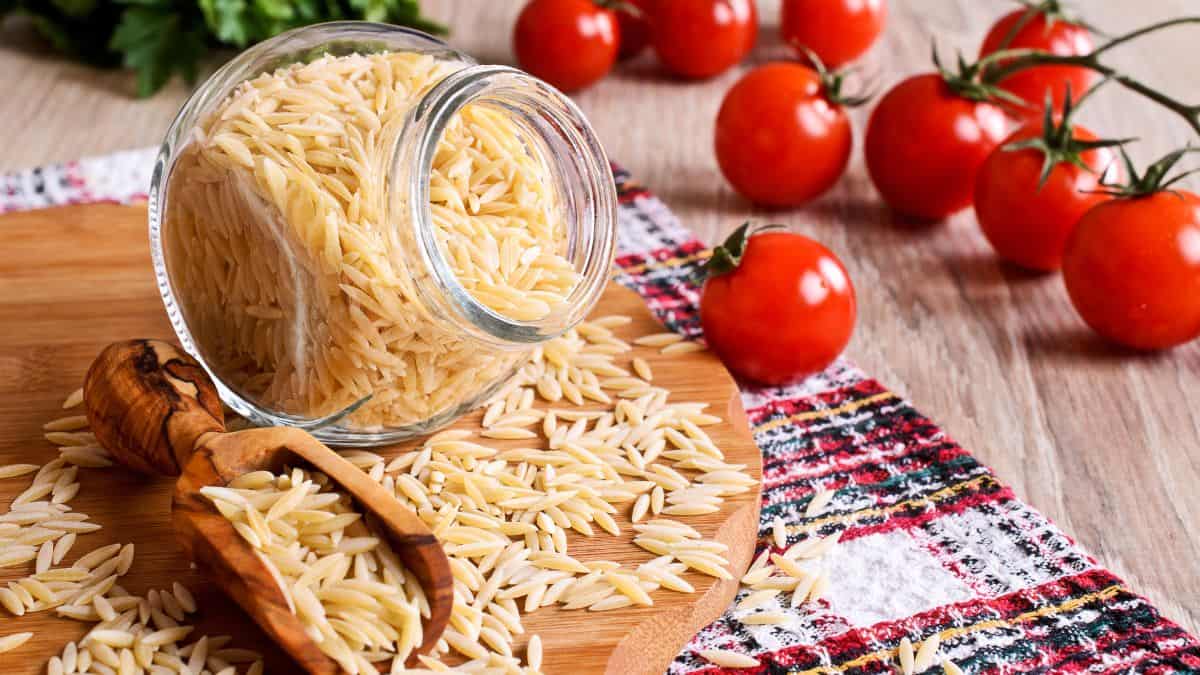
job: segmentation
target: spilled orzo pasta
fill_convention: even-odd
[[[420,657],[420,667],[440,671],[449,665],[466,672],[540,673],[544,661],[560,655],[543,654],[541,639],[527,634],[523,616],[547,606],[600,612],[654,604],[662,592],[693,593],[702,575],[731,578],[725,547],[685,522],[690,516],[720,509],[725,500],[754,489],[745,466],[728,461],[707,428],[721,421],[701,403],[672,400],[672,392],[643,378],[650,366],[636,367],[632,358],[648,358],[661,347],[636,348],[617,333],[630,329],[627,316],[597,317],[536,349],[507,386],[488,403],[480,427],[442,432],[408,451],[389,458],[367,451],[348,451],[343,454],[428,523],[450,557],[456,593],[451,622],[432,655]],[[134,597],[119,585],[132,562],[133,549],[101,547],[60,569],[51,548],[51,568],[37,581],[64,592],[59,614],[99,623],[91,636],[68,646],[53,663],[102,672],[135,672],[144,662],[178,672],[190,664],[215,674],[251,660],[252,654],[224,646],[227,638],[194,636],[177,616],[194,610],[194,599],[181,587]],[[246,515],[242,536],[284,546],[294,529],[298,534],[281,563],[273,563],[283,579],[299,582],[305,572],[287,562],[298,556],[307,570],[352,586],[371,572],[384,577],[368,586],[394,599],[392,618],[406,617],[407,623],[376,622],[369,646],[359,622],[336,615],[344,609],[314,591],[320,610],[304,595],[291,595],[296,612],[324,613],[356,665],[386,658],[397,668],[406,625],[423,609],[416,582],[389,565],[338,498],[320,490],[296,498],[333,499],[301,509],[276,505],[292,489],[310,479],[306,492],[322,486],[320,477],[288,474],[285,478],[251,473],[228,487],[256,505],[274,538],[262,537]],[[47,437],[62,445],[60,457],[41,471],[18,465],[4,471],[16,475],[36,474],[26,499],[50,505],[56,484],[61,494],[71,494],[70,456],[89,466],[107,466],[110,460],[91,433],[67,417],[48,426]],[[611,537],[623,532],[633,535],[632,562],[588,558],[574,550],[576,537]],[[298,509],[301,517],[332,523],[330,532],[301,542],[300,528],[283,526]],[[70,510],[46,505],[39,517],[54,522]],[[58,542],[73,543],[72,533],[59,529]],[[35,566],[40,548],[33,555],[16,564]],[[367,549],[378,558],[371,571]],[[519,439],[494,443],[488,436]],[[237,521],[239,510],[223,507]],[[276,494],[256,498],[259,489]],[[12,600],[25,604],[15,589]]]
[[[418,289],[427,273],[400,233],[407,225],[389,210],[387,188],[392,148],[410,110],[425,92],[463,64],[403,52],[321,58],[246,80],[196,132],[174,165],[163,232],[168,268],[188,324],[206,360],[222,378],[252,400],[274,410],[308,416],[328,415],[372,396],[348,421],[364,429],[413,424],[452,409],[509,373],[523,354],[487,348],[451,329],[419,300]],[[435,153],[429,187],[431,224],[443,254],[459,283],[490,311],[521,321],[540,320],[559,309],[577,282],[576,270],[564,256],[566,233],[548,166],[511,116],[485,104],[468,104],[448,123]]]
[[[644,378],[650,366],[616,331],[630,323],[629,317],[609,316],[588,321],[537,348],[511,381],[487,404],[479,427],[439,432],[411,450],[390,458],[366,450],[341,453],[421,517],[441,542],[451,562],[455,591],[450,624],[432,653],[418,658],[429,669],[522,673],[540,673],[543,657],[540,637],[530,635],[523,655],[516,645],[525,630],[523,616],[547,606],[600,612],[654,604],[657,592],[695,593],[695,574],[731,579],[725,546],[678,519],[719,511],[725,499],[752,490],[755,482],[742,465],[730,463],[704,428],[722,421],[705,411],[708,404],[672,401],[670,392]],[[247,539],[275,560],[286,588],[297,578],[322,579],[337,547],[359,546],[364,534],[347,532],[338,540],[312,539],[328,552],[309,552],[269,527],[272,509],[287,522],[280,494],[296,489],[297,478],[247,474],[224,489],[206,490]],[[646,553],[634,563],[575,556],[572,537],[614,537],[632,528],[632,545]],[[345,645],[357,663],[387,659],[398,670],[410,645],[396,642],[381,646],[360,640]],[[331,576],[341,578],[372,571],[343,549]],[[335,603],[314,604],[292,597],[298,616],[333,615]],[[406,576],[393,587],[412,605],[421,603],[416,584]],[[390,619],[380,615],[377,625],[386,632]],[[243,501],[261,504],[252,516]],[[401,579],[401,572],[390,572],[389,584]],[[333,650],[347,658],[339,641]],[[302,489],[311,493],[320,480]],[[305,525],[293,528],[303,537]]]
[[[187,616],[197,611],[196,601],[188,589],[176,581],[171,589],[151,590],[144,596],[134,595],[121,585],[136,561],[133,543],[84,546],[92,534],[102,530],[87,514],[73,510],[70,503],[80,491],[80,470],[112,466],[108,455],[96,442],[83,415],[74,414],[48,422],[43,427],[46,439],[58,446],[58,457],[43,465],[17,463],[0,467],[0,480],[33,476],[28,487],[11,501],[6,512],[0,514],[0,568],[27,568],[30,574],[0,585],[0,606],[14,618],[51,611],[60,617],[96,624],[78,641],[68,642],[59,655],[49,659],[44,670],[49,675],[80,673],[131,675],[142,672],[229,675],[262,675],[262,659],[255,651],[228,647],[230,636],[196,635],[193,627],[186,624]],[[0,653],[21,649],[34,634],[19,630],[21,619],[4,620],[5,629],[17,629],[0,637]],[[68,396],[62,409],[79,407],[83,398],[81,388]]]
[[[695,574],[732,579],[724,543],[708,539],[680,519],[719,511],[725,500],[753,489],[755,481],[741,464],[730,463],[704,428],[722,421],[702,403],[672,401],[670,391],[647,380],[648,362],[636,367],[633,360],[662,344],[640,350],[615,333],[630,323],[628,316],[595,317],[540,347],[486,407],[479,428],[442,431],[408,452],[389,458],[365,450],[342,453],[420,516],[443,544],[456,582],[451,622],[432,655],[419,657],[424,666],[437,670],[451,662],[468,671],[536,672],[542,659],[540,638],[528,640],[523,664],[515,644],[525,631],[523,616],[547,606],[599,612],[654,604],[658,592],[695,593]],[[631,528],[633,544],[646,554],[635,563],[575,556],[571,542],[574,537],[614,537]]]

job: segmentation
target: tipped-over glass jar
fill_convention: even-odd
[[[150,197],[150,228],[156,275],[168,314],[181,343],[213,376],[226,404],[255,423],[301,425],[331,444],[382,444],[429,431],[477,406],[505,383],[534,347],[579,323],[607,284],[616,233],[616,197],[609,165],[591,127],[570,100],[538,79],[511,68],[481,65],[426,34],[382,24],[340,21],[292,31],[251,48],[223,67],[192,95],[172,125],[157,160]]]

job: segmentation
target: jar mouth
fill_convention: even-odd
[[[594,306],[607,284],[616,241],[617,201],[610,165],[602,148],[579,108],[565,95],[540,80],[512,67],[479,65],[463,68],[440,81],[413,110],[409,121],[416,133],[416,142],[395,148],[393,166],[414,168],[417,175],[401,170],[391,171],[392,214],[401,214],[411,227],[413,240],[433,283],[433,288],[418,288],[423,300],[474,338],[504,349],[537,343],[558,336],[581,321]],[[430,178],[438,145],[451,118],[468,104],[494,106],[512,117],[528,136],[527,142],[545,143],[545,147],[531,149],[547,164],[553,180],[563,188],[558,192],[559,215],[567,224],[565,256],[575,268],[578,280],[563,303],[564,311],[553,311],[541,319],[525,321],[506,316],[481,303],[459,280],[436,237],[430,201]]]

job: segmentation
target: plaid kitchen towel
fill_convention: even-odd
[[[810,536],[840,535],[840,543],[823,560],[832,583],[820,600],[794,609],[776,601],[750,611],[785,611],[789,621],[775,625],[743,624],[733,609],[698,634],[671,665],[670,675],[726,673],[697,655],[702,649],[725,649],[753,656],[762,665],[728,673],[778,673],[889,672],[898,662],[898,646],[905,637],[916,644],[938,635],[941,655],[969,673],[1052,672],[1200,673],[1200,641],[1163,617],[1039,513],[1021,501],[984,466],[907,403],[842,359],[822,373],[793,388],[743,388],[743,401],[763,455],[763,494],[759,552],[774,546],[771,522],[783,518],[789,545]],[[640,293],[666,325],[693,338],[701,335],[693,273],[709,251],[682,226],[664,204],[618,169],[615,173],[621,196],[618,281]],[[147,149],[0,176],[0,213],[70,203],[135,201],[145,196],[155,151]],[[835,490],[832,501],[815,516],[804,515],[812,495]]]

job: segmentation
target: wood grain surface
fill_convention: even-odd
[[[712,124],[721,98],[740,70],[700,84],[673,81],[646,55],[577,97],[612,155],[661,196],[685,223],[711,242],[748,218],[781,222],[821,239],[843,257],[857,285],[862,315],[848,355],[871,374],[909,398],[1090,551],[1187,628],[1200,632],[1200,421],[1200,344],[1153,356],[1126,354],[1095,339],[1072,311],[1058,276],[1031,276],[997,263],[968,213],[938,227],[915,231],[893,226],[869,183],[858,152],[844,181],[827,196],[803,210],[759,212],[733,194],[719,174],[711,150]],[[30,41],[16,21],[0,32],[0,170],[157,143],[187,90],[177,82],[148,102],[131,99],[132,78],[61,62]],[[946,54],[957,48],[973,54],[994,17],[1016,5],[1008,0],[893,0],[887,35],[866,62],[867,71],[884,87],[905,75],[929,69],[928,50],[934,38]],[[1105,135],[1140,137],[1131,152],[1141,162],[1195,139],[1177,119],[1109,86],[1082,115],[1082,122]],[[1186,26],[1113,52],[1112,62],[1185,100],[1200,103],[1200,83],[1193,66],[1200,28]],[[486,61],[511,63],[509,32],[520,1],[423,0],[430,13],[452,26],[452,43]],[[1198,9],[1194,0],[1087,0],[1074,3],[1096,25],[1113,33]],[[763,1],[764,30],[749,65],[779,57],[774,2]],[[857,111],[854,118],[860,134],[868,111]]]
[[[171,339],[171,332],[154,283],[145,236],[145,208],[93,204],[0,216],[8,255],[0,259],[0,369],[0,465],[18,462],[44,463],[58,455],[42,437],[41,424],[62,415],[62,397],[80,385],[90,363],[106,344],[134,336]],[[116,542],[135,542],[137,555],[132,571],[120,583],[138,595],[179,580],[196,592],[201,609],[196,624],[202,632],[236,635],[234,645],[264,650],[268,656],[268,673],[290,673],[296,670],[234,604],[189,566],[171,528],[172,479],[139,477],[124,469],[82,469],[80,495],[71,505],[104,526],[100,531],[80,537],[66,563],[94,548]],[[516,653],[521,655],[528,636],[538,633],[543,639],[546,673],[626,675],[663,672],[685,642],[728,608],[738,584],[691,573],[684,575],[697,593],[655,592],[655,606],[596,612],[544,609],[524,619],[526,634],[518,639]],[[675,401],[703,401],[728,421],[706,428],[731,463],[743,463],[756,479],[761,475],[761,456],[750,435],[734,382],[709,352],[664,356],[653,348],[637,347],[632,354],[644,357],[653,368],[655,384],[672,390]],[[32,630],[36,636],[20,650],[0,655],[0,674],[27,675],[43,672],[45,660],[85,632],[84,624],[45,613],[3,620],[0,634]],[[706,536],[731,547],[727,555],[736,578],[749,566],[758,532],[759,494],[755,489],[728,499],[719,513],[682,519]],[[627,510],[615,515],[623,536],[569,537],[570,552],[578,559],[639,563],[654,557],[633,545]],[[636,294],[614,284],[601,298],[596,314],[628,314],[634,323],[614,330],[626,339],[663,330]],[[28,477],[0,481],[0,503],[6,504],[28,485]],[[222,434],[206,444],[224,455],[240,434]],[[0,569],[0,583],[24,576],[29,569]],[[376,451],[388,457],[412,449],[415,441]],[[301,453],[344,484],[354,479],[334,474],[331,465]],[[486,444],[502,448],[528,447],[528,441],[490,441]],[[462,419],[457,426],[477,428],[482,411]],[[197,480],[192,462],[184,475]]]

